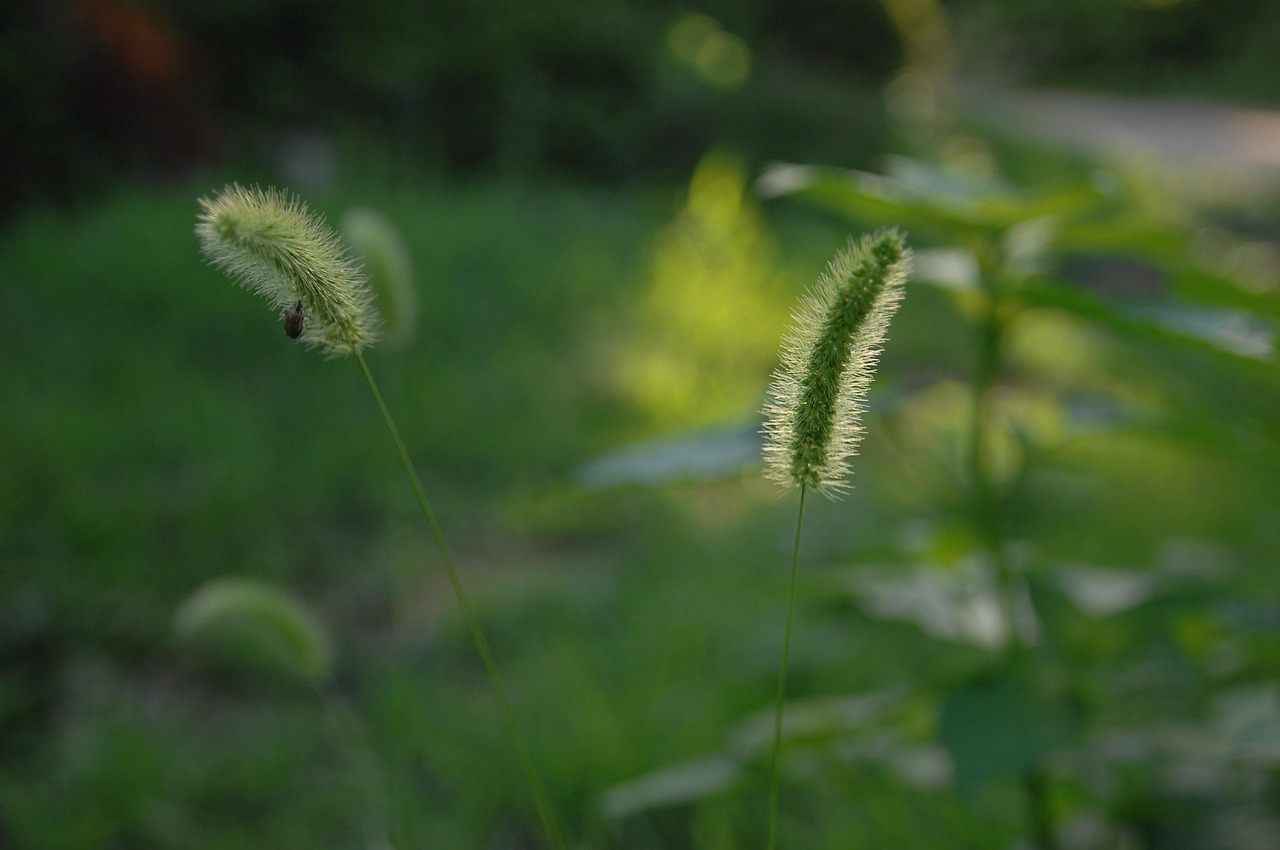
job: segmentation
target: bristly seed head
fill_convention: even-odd
[[[811,487],[832,496],[847,487],[848,459],[855,454],[863,432],[860,420],[890,319],[900,303],[912,259],[902,237],[896,230],[882,230],[857,242],[851,238],[810,291],[803,295],[793,317],[793,325],[783,340],[780,365],[770,386],[764,424],[766,473],[783,484]]]
[[[299,199],[278,189],[244,188],[233,183],[211,200],[203,197],[195,230],[206,258],[241,284],[265,297],[282,316],[288,334],[310,345],[320,345],[329,356],[352,354],[375,341],[377,321],[367,280],[334,232]]]

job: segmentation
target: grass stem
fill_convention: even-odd
[[[543,789],[535,767],[516,719],[491,650],[448,549],[440,526],[409,455],[368,366],[360,351],[355,350],[355,357],[362,371],[397,450],[435,542],[442,562],[464,616],[502,712],[536,806],[549,846],[554,850],[565,850],[565,843]]]
[[[777,821],[779,786],[779,766],[782,744],[784,706],[797,582],[799,553],[807,487],[801,483],[799,503],[787,599],[783,647],[779,671],[775,713],[774,743],[769,775],[767,850],[775,850],[777,842]]]

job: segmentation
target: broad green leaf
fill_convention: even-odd
[[[1126,310],[1080,287],[1041,278],[1027,282],[1012,294],[1026,306],[1060,310],[1117,333],[1122,337],[1156,342],[1199,353],[1236,372],[1261,381],[1280,380],[1280,373],[1273,364],[1274,344],[1268,328],[1251,320],[1248,314],[1199,311],[1192,307],[1173,304],[1132,305]]]
[[[601,809],[607,818],[620,818],[649,809],[693,802],[729,790],[739,782],[742,772],[737,762],[724,756],[713,756],[672,766],[612,787],[605,792],[601,800]]]
[[[924,231],[956,241],[963,241],[979,232],[992,236],[1022,222],[1035,218],[1076,215],[1099,205],[1107,198],[1096,186],[1083,185],[1038,193],[1024,190],[1001,181],[963,179],[921,161],[901,158],[893,159],[889,176],[832,168],[776,163],[761,176],[757,188],[766,198],[793,194],[862,223],[890,223],[911,231]]]
[[[738,475],[745,469],[759,464],[761,442],[757,427],[683,434],[669,438],[623,448],[594,459],[574,470],[571,476],[576,483],[590,491],[626,485],[655,486],[684,481],[714,481]]]
[[[1247,311],[1257,316],[1280,320],[1280,299],[1274,291],[1250,291],[1234,279],[1193,266],[1172,272],[1172,287],[1179,295],[1196,302]]]
[[[1050,753],[1069,742],[1076,722],[1070,707],[1054,702],[1032,688],[1028,682],[1010,675],[963,684],[950,692],[942,704],[939,728],[941,741],[950,753],[954,764],[954,781],[957,791],[966,795],[976,794],[988,782],[1022,777]]]
[[[896,690],[883,690],[854,697],[832,697],[790,701],[785,707],[783,733],[784,746],[827,743],[836,738],[880,724],[891,711],[901,707],[905,694]],[[765,758],[772,753],[775,717],[771,708],[745,720],[732,735],[731,750],[745,759]]]
[[[1185,228],[1150,219],[1131,213],[1065,219],[1055,234],[1052,247],[1056,253],[1113,254],[1145,259],[1158,265],[1167,266],[1171,261],[1180,262],[1185,258],[1188,235]]]

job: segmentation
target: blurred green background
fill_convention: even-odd
[[[294,346],[262,304],[202,262],[192,231],[199,198],[233,181],[292,187],[335,225],[374,221],[368,267],[410,274],[411,298],[384,299],[394,333],[369,356],[444,524],[572,848],[725,850],[763,846],[767,750],[795,503],[761,478],[757,415],[792,304],[852,231],[898,224],[917,251],[917,269],[883,355],[851,495],[809,503],[791,676],[780,829],[783,848],[1268,848],[1280,846],[1280,389],[1273,336],[1280,313],[1280,138],[1276,73],[1280,7],[1248,0],[590,2],[13,0],[0,13],[0,801],[0,848],[540,848],[537,818],[474,649],[357,367]],[[1143,143],[1185,142],[1172,161],[1144,153]]]

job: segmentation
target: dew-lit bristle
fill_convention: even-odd
[[[206,258],[244,286],[265,297],[286,322],[286,332],[308,344],[322,347],[329,355],[351,354],[375,341],[377,322],[370,289],[361,268],[352,260],[336,234],[299,199],[280,190],[232,185],[213,199],[200,199],[201,211],[195,229]]]
[[[780,365],[771,382],[764,427],[767,475],[787,485],[804,485],[833,495],[847,487],[848,459],[855,454],[863,432],[861,417],[890,319],[901,301],[910,265],[910,253],[897,230],[883,230],[857,241],[852,240],[838,253],[812,289],[802,296],[793,317],[793,324],[783,340]]]

